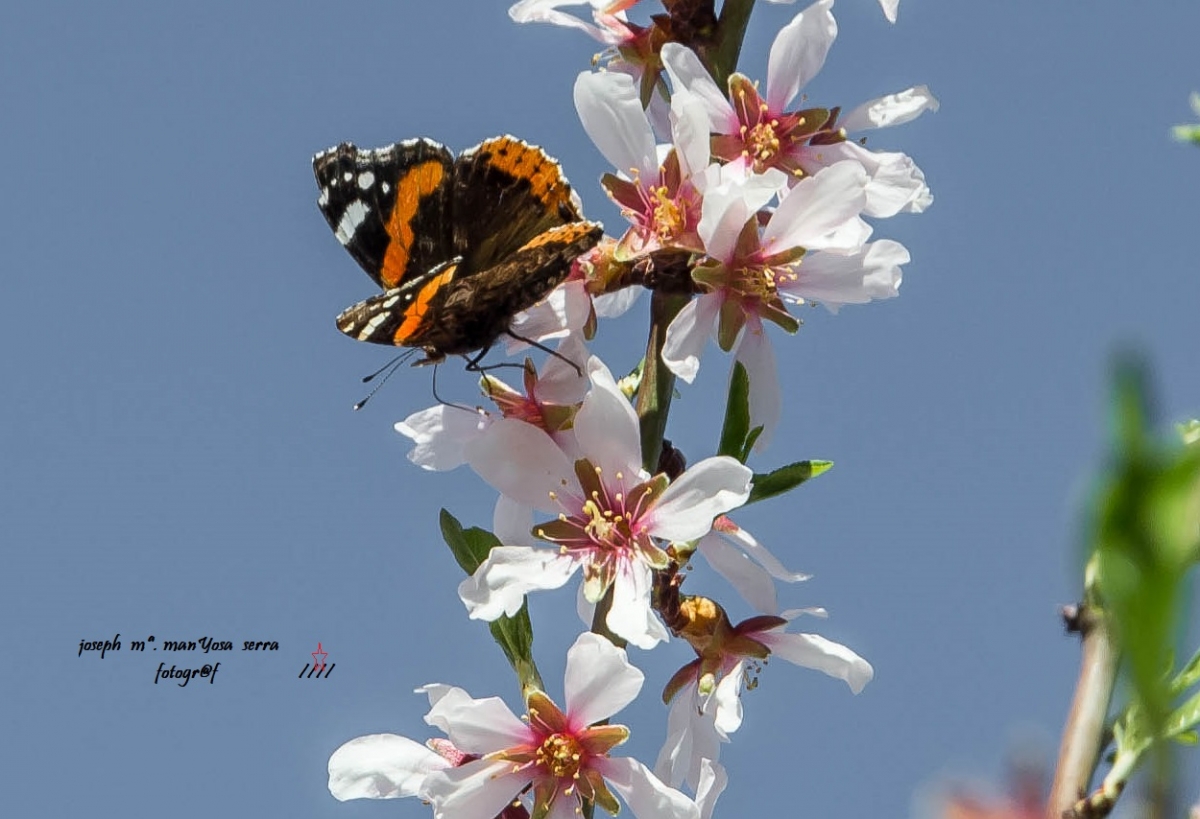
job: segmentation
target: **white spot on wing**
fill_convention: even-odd
[[[367,190],[374,184],[375,178],[373,172],[367,171],[359,174],[357,181],[358,187],[362,190]]]
[[[369,208],[360,200],[356,199],[348,205],[336,229],[336,236],[343,245],[349,245],[357,229],[369,213]]]

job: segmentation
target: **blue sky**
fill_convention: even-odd
[[[431,403],[429,370],[403,371],[359,414],[360,377],[386,362],[389,352],[342,338],[332,318],[374,287],[334,240],[316,207],[310,155],[344,139],[366,147],[426,135],[459,149],[510,131],[559,157],[591,216],[620,231],[620,218],[595,183],[607,169],[575,118],[570,87],[598,47],[578,32],[509,23],[503,1],[343,3],[337,12],[279,2],[170,5],[113,1],[102,7],[62,3],[12,4],[0,25],[0,147],[8,158],[0,210],[3,264],[0,430],[0,612],[10,628],[3,714],[11,815],[286,815],[304,817],[428,816],[420,803],[335,803],[324,786],[327,756],[349,737],[381,730],[425,737],[416,685],[439,680],[518,703],[512,676],[481,625],[468,621],[454,592],[460,573],[438,538],[436,508],[446,505],[467,524],[488,524],[494,497],[471,473],[426,474],[409,463],[392,423]],[[1154,361],[1164,422],[1200,414],[1195,341],[1200,151],[1168,141],[1168,126],[1189,119],[1200,5],[1188,3],[902,1],[898,25],[888,26],[873,0],[840,0],[838,44],[808,92],[815,103],[848,105],[924,82],[941,98],[941,112],[872,136],[872,146],[909,152],[922,166],[937,201],[926,214],[888,219],[876,233],[905,243],[912,254],[899,300],[810,314],[796,338],[776,337],[787,419],[758,469],[802,458],[832,458],[836,468],[783,501],[750,509],[738,520],[811,582],[784,591],[785,605],[827,607],[821,633],[854,647],[874,664],[877,677],[858,698],[822,675],[773,664],[746,703],[747,721],[723,756],[733,780],[718,810],[838,816],[911,816],[914,793],[951,775],[999,777],[1015,737],[1033,737],[1052,756],[1077,668],[1077,645],[1063,635],[1055,608],[1077,597],[1082,508],[1103,453],[1106,361],[1121,345],[1136,345]],[[279,652],[229,654],[214,685],[154,686],[160,655],[75,656],[80,639],[278,640]],[[670,436],[696,461],[713,450],[725,362],[711,349],[700,378],[673,406]],[[633,658],[649,675],[645,696],[626,716],[637,731],[628,751],[652,761],[665,725],[655,694],[687,652],[679,643]],[[575,628],[569,591],[533,603],[539,657],[554,695]],[[759,3],[743,53],[743,71],[762,77],[770,39],[799,8]],[[646,319],[636,309],[604,332],[596,350],[621,371],[637,357]],[[295,679],[319,640],[338,670],[323,683]],[[445,367],[438,388],[471,400],[472,378]],[[688,585],[732,596],[702,570]]]

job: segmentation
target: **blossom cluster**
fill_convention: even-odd
[[[792,487],[828,466],[808,461],[760,477],[744,464],[751,452],[764,450],[781,418],[782,404],[768,324],[794,334],[801,324],[788,308],[815,301],[830,309],[897,296],[908,251],[896,241],[874,238],[871,221],[925,210],[933,200],[920,168],[904,153],[871,150],[850,135],[909,121],[938,103],[922,85],[864,103],[843,114],[841,106],[796,107],[801,91],[823,65],[837,33],[832,0],[817,0],[779,31],[769,52],[765,85],[728,70],[721,88],[704,38],[688,36],[675,11],[638,26],[626,17],[636,0],[591,1],[591,22],[561,12],[562,0],[523,0],[509,10],[514,20],[548,22],[585,31],[608,47],[601,67],[578,74],[573,99],[586,132],[613,168],[600,182],[629,225],[576,262],[571,278],[541,304],[514,319],[512,338],[558,345],[539,370],[526,359],[520,389],[487,372],[480,380],[491,409],[440,404],[410,415],[395,428],[414,443],[409,459],[431,471],[468,466],[498,493],[491,531],[495,539],[457,590],[471,619],[513,622],[530,593],[562,587],[579,577],[578,614],[589,627],[569,651],[562,709],[541,689],[540,678],[522,674],[526,717],[518,718],[498,699],[476,699],[449,685],[425,685],[428,724],[446,733],[427,747],[390,733],[360,737],[340,747],[329,761],[329,787],[336,798],[418,796],[431,804],[437,819],[570,816],[594,804],[616,814],[619,796],[638,817],[708,817],[727,779],[719,751],[741,724],[744,685],[771,655],[843,680],[857,694],[873,676],[869,663],[844,645],[788,627],[801,616],[824,616],[823,609],[780,610],[775,583],[803,581],[730,517],[747,503]],[[686,383],[695,379],[709,338],[736,360],[729,417],[746,416],[732,447],[691,464],[661,439],[646,443],[642,407],[647,371],[658,363]],[[652,650],[675,636],[695,653],[667,685],[667,737],[654,767],[610,754],[630,733],[608,719],[639,695],[644,676],[629,661],[624,645]],[[683,297],[652,360],[621,379],[587,347],[602,318],[627,310],[642,287]],[[682,593],[682,570],[699,553],[758,613],[735,624],[715,599]],[[894,22],[896,2],[881,3]]]

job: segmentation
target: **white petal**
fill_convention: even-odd
[[[533,517],[531,507],[513,500],[502,494],[498,497],[493,514],[492,531],[503,545],[522,546],[532,548],[546,545],[532,535]]]
[[[437,405],[413,414],[393,426],[397,432],[413,440],[415,445],[408,455],[409,460],[427,470],[438,471],[450,470],[465,462],[464,447],[471,441],[480,436],[494,418],[483,411],[469,412],[459,407],[448,405]]]
[[[486,482],[512,499],[545,512],[556,513],[562,510],[550,498],[550,492],[578,491],[572,464],[562,450],[543,430],[519,420],[502,418],[497,420],[478,438],[470,442],[464,450],[465,456],[472,467]]]
[[[889,240],[881,240],[867,245],[859,252],[851,255],[831,253],[817,253],[805,257],[797,269],[797,279],[780,284],[779,292],[786,297],[794,299],[799,298],[824,304],[833,313],[844,304],[859,304],[896,297],[902,281],[901,265],[911,260],[909,254],[902,244]]]
[[[573,726],[582,727],[592,725],[613,716],[636,698],[644,682],[644,674],[628,662],[626,652],[601,635],[585,632],[579,636],[568,652],[564,683],[567,716]]]
[[[859,248],[870,234],[870,228],[859,216],[865,207],[868,178],[864,168],[857,162],[843,161],[822,169],[815,174],[800,181],[783,199],[763,231],[762,246],[772,252],[781,252],[792,247],[803,247],[811,250],[832,249],[851,251]]]
[[[515,716],[505,703],[497,697],[474,699],[461,688],[449,687],[435,699],[431,696],[431,708],[424,718],[427,724],[441,729],[458,749],[465,753],[482,755],[530,741],[530,727]]]
[[[437,772],[427,777],[420,796],[433,804],[435,819],[471,819],[497,816],[530,780],[529,773],[513,773],[511,761],[480,759],[459,767]]]
[[[664,67],[669,77],[675,94],[684,91],[697,96],[709,119],[709,130],[718,133],[733,133],[737,126],[737,116],[724,91],[718,87],[695,53],[679,43],[670,42],[663,45],[660,53]]]
[[[613,790],[617,792],[629,807],[634,816],[640,819],[699,819],[699,810],[696,804],[684,794],[664,784],[643,764],[633,759],[604,757],[595,759],[595,764]]]
[[[557,356],[548,357],[542,366],[536,390],[536,397],[539,402],[567,405],[581,402],[587,393],[589,381],[586,375],[586,366],[590,356],[580,336],[574,334],[564,339],[556,349]]]
[[[740,660],[720,681],[705,706],[706,710],[711,711],[714,717],[714,726],[718,734],[723,740],[728,741],[728,735],[737,731],[743,720],[743,708],[740,696],[742,683],[744,676],[745,662]]]
[[[722,301],[720,294],[713,293],[700,295],[686,304],[668,326],[661,356],[666,367],[678,377],[691,384],[698,373],[701,354],[712,332]]]
[[[786,183],[786,175],[777,169],[769,169],[762,174],[745,175],[740,169],[714,164],[707,169],[703,186],[705,195],[701,205],[701,219],[697,226],[697,233],[704,242],[706,253],[717,261],[727,262],[731,261],[739,234],[747,221],[769,202]]]
[[[711,819],[714,811],[716,801],[728,784],[728,776],[725,768],[720,764],[708,759],[702,759],[700,770],[699,781],[695,789],[696,793],[695,800],[700,811],[700,819]]]
[[[846,141],[825,147],[821,150],[820,161],[831,164],[842,159],[848,159],[859,162],[863,166],[869,177],[866,192],[865,214],[877,218],[886,218],[901,212],[922,213],[932,202],[932,196],[926,184],[924,174],[911,158],[901,152],[873,152],[855,142]]]
[[[888,21],[895,24],[897,17],[899,0],[879,0],[880,5]]]
[[[641,446],[637,415],[628,399],[618,388],[609,370],[598,357],[593,356],[588,363],[587,371],[593,385],[576,416],[574,424],[575,434],[582,452],[597,466],[601,468],[601,479],[609,486],[618,472],[635,481],[641,470]]]
[[[871,100],[857,107],[840,120],[840,124],[848,133],[903,124],[916,118],[926,110],[936,112],[941,105],[924,84],[900,92]]]
[[[767,549],[758,542],[747,530],[736,526],[731,529],[727,527],[721,529],[719,534],[734,544],[766,570],[774,579],[789,583],[809,580],[811,575],[800,572],[793,572],[789,570]]]
[[[699,96],[686,91],[677,91],[671,101],[672,142],[677,150],[683,176],[688,179],[694,174],[701,174],[709,164],[710,156],[710,129],[709,120]]]
[[[763,430],[754,444],[754,451],[761,451],[769,445],[781,418],[782,410],[782,397],[773,348],[761,322],[747,323],[735,352],[735,358],[746,368],[749,381],[749,407],[751,428],[762,426]]]
[[[845,681],[855,694],[859,693],[873,677],[873,669],[867,661],[845,646],[814,634],[793,634],[781,632],[768,632],[754,636],[758,640],[768,646],[773,654],[799,666],[820,671],[830,676]]]
[[[449,762],[423,745],[407,738],[391,734],[374,734],[355,738],[342,745],[331,755],[328,765],[328,786],[332,795],[340,801],[357,798],[396,798],[416,795],[426,776],[433,771],[449,767]]]
[[[837,35],[837,24],[831,12],[833,0],[819,0],[799,14],[779,32],[772,46],[769,57],[766,101],[772,112],[781,113],[797,94],[820,70]]]
[[[694,789],[698,786],[702,761],[706,759],[716,761],[719,757],[721,743],[726,740],[715,728],[715,709],[704,710],[700,707],[696,681],[692,682],[679,691],[671,703],[668,715],[667,738],[656,761],[655,772],[664,781],[676,787],[687,781]]]
[[[551,549],[536,549],[520,546],[496,546],[473,575],[460,583],[458,592],[471,618],[492,622],[502,615],[515,616],[528,592],[558,588],[568,581],[579,565],[573,557],[560,554]]]
[[[580,74],[575,83],[574,98],[578,113],[585,130],[600,151],[615,169],[624,173],[638,170],[649,179],[657,177],[658,166],[654,136],[640,101],[639,91],[632,78],[624,74],[608,72],[585,72]]]
[[[747,558],[745,554],[727,543],[713,531],[699,541],[698,550],[718,573],[733,585],[740,595],[758,611],[765,614],[776,614],[779,608],[773,580],[767,572]]]
[[[713,518],[743,504],[749,494],[753,472],[733,458],[726,456],[717,456],[705,459],[687,469],[679,478],[672,482],[651,510],[648,531],[654,536],[673,541],[688,541],[700,538],[711,529]]]
[[[621,40],[611,31],[589,23],[576,17],[556,10],[557,6],[586,5],[586,3],[572,0],[522,0],[509,8],[509,17],[518,23],[543,22],[584,31],[598,41],[613,45]]]
[[[623,288],[614,293],[604,294],[595,298],[594,303],[596,315],[601,318],[613,318],[623,314],[631,308],[645,290],[640,286],[633,286]]]
[[[641,562],[631,563],[626,562],[619,570],[612,587],[613,600],[605,622],[612,632],[640,649],[647,650],[654,648],[659,643],[669,639],[667,631],[654,612],[651,604],[652,576],[649,568]]]
[[[540,302],[515,316],[509,326],[513,336],[505,336],[505,348],[507,355],[528,348],[530,344],[520,339],[531,339],[542,343],[581,331],[588,318],[589,304],[584,281],[569,281],[556,288]]]

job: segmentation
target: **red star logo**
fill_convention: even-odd
[[[328,656],[327,653],[322,651],[321,644],[319,641],[317,651],[311,653],[314,661],[314,667],[321,671],[323,671],[325,667],[325,658]]]

